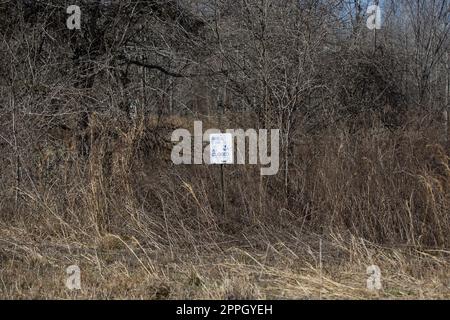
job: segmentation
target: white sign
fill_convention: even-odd
[[[233,135],[230,133],[222,133],[218,134],[210,134],[210,164],[233,164],[234,160],[233,145]]]

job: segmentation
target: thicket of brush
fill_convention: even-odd
[[[100,236],[110,233],[136,237],[148,245],[168,245],[172,243],[190,243],[190,237],[196,241],[218,241],[223,237],[243,241],[242,234],[266,232],[281,237],[304,232],[352,234],[379,244],[445,247],[449,245],[450,220],[449,209],[450,175],[447,150],[441,142],[442,129],[430,127],[419,131],[412,123],[409,128],[393,131],[375,128],[350,135],[344,126],[323,131],[319,135],[301,134],[292,142],[292,160],[287,176],[282,166],[277,176],[260,176],[259,165],[225,166],[226,216],[221,211],[220,169],[216,166],[200,165],[173,165],[170,159],[171,146],[170,135],[175,128],[192,126],[193,119],[172,118],[159,124],[149,119],[138,119],[135,125],[121,125],[116,120],[98,117],[88,128],[92,135],[89,157],[84,159],[69,142],[61,145],[61,140],[49,141],[40,153],[34,152],[20,163],[24,172],[17,191],[13,174],[2,188],[2,220],[9,225],[20,225],[33,232],[64,236]],[[5,165],[3,178],[6,182],[13,168]]]
[[[219,167],[202,165],[175,166],[171,162],[169,145],[160,146],[160,142],[171,137],[167,128],[188,127],[191,119],[174,118],[163,123],[140,119],[136,125],[124,127],[115,120],[98,118],[89,129],[93,135],[89,158],[80,158],[78,151],[57,140],[47,145],[43,157],[31,152],[34,163],[22,163],[25,173],[18,190],[4,186],[2,192],[1,238],[3,250],[4,297],[17,297],[172,298],[268,298],[292,297],[363,298],[374,297],[365,290],[365,267],[374,263],[383,267],[384,297],[446,297],[448,273],[450,175],[447,150],[438,142],[443,133],[437,128],[419,131],[414,126],[393,132],[381,129],[351,134],[343,127],[313,135],[300,135],[292,151],[295,160],[290,166],[287,185],[282,168],[277,176],[260,177],[258,166],[229,166],[225,167],[226,187],[225,216],[221,211]],[[73,263],[82,265],[84,289],[79,297],[63,290],[64,268]],[[168,135],[154,140],[155,134],[160,134],[165,127]],[[178,266],[168,273],[166,268],[172,264]],[[319,253],[322,258],[323,270],[319,268]],[[40,276],[34,280],[36,269]],[[319,238],[324,246],[319,249]]]
[[[84,265],[90,289],[81,294],[85,297],[192,297],[215,298],[316,297],[323,295],[332,298],[365,297],[365,266],[376,263],[389,271],[387,297],[442,297],[448,293],[450,229],[449,119],[441,112],[448,108],[449,87],[448,50],[449,46],[448,1],[384,1],[385,20],[381,30],[367,30],[365,9],[360,1],[285,1],[216,1],[214,5],[193,1],[123,1],[79,3],[84,17],[81,30],[66,29],[65,5],[58,1],[30,1],[4,1],[0,5],[0,271],[0,297],[70,297],[50,273],[72,263]],[[280,168],[278,175],[261,177],[258,164],[225,166],[225,208],[222,212],[220,168],[213,165],[174,165],[170,158],[172,132],[179,127],[191,130],[197,119],[207,128],[234,129],[281,129]],[[46,282],[33,281],[33,269],[37,268]],[[104,280],[113,273],[120,275],[114,285]]]

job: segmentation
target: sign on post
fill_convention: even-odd
[[[210,134],[210,164],[234,164],[233,141],[233,135],[230,133],[221,133],[217,134]]]

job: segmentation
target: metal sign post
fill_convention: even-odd
[[[224,166],[226,164],[233,164],[234,159],[233,146],[233,137],[231,133],[223,133],[218,134],[210,134],[210,164],[220,164],[221,186],[221,212],[222,216],[225,216],[226,208],[225,209],[226,202],[225,189]]]
[[[220,165],[221,181],[221,215],[224,216],[226,211],[225,204],[226,199],[225,198],[225,189],[224,170],[224,165],[222,164]]]

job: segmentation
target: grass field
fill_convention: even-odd
[[[226,168],[226,214],[222,217],[219,190],[219,172],[215,166],[172,166],[163,147],[145,152],[151,159],[140,157],[135,146],[147,135],[146,130],[125,132],[115,140],[108,140],[112,126],[105,126],[109,133],[99,131],[88,160],[73,159],[69,150],[64,150],[62,160],[47,160],[45,168],[35,167],[37,173],[46,174],[20,190],[19,206],[3,212],[0,224],[0,297],[8,299],[24,298],[169,299],[450,299],[449,181],[450,173],[445,146],[436,142],[438,131],[373,132],[357,136],[339,135],[303,136],[295,151],[299,154],[291,165],[287,191],[283,174],[261,179],[255,166],[231,166]],[[77,264],[81,270],[81,291],[71,291],[66,288],[66,267]],[[367,266],[378,265],[381,270],[382,291],[367,291]],[[148,149],[157,148],[149,142]]]
[[[294,239],[290,242],[255,239],[247,244],[212,243],[201,245],[190,244],[189,249],[175,248],[148,249],[141,247],[139,242],[109,235],[97,240],[90,245],[61,239],[30,239],[19,230],[5,230],[2,226],[2,270],[0,278],[2,298],[35,299],[180,299],[450,299],[449,251],[408,248],[383,248],[355,238],[346,242],[337,238],[323,241],[321,267],[318,237],[312,236],[308,239]],[[366,289],[366,267],[375,264],[381,267],[383,289],[375,292]],[[70,291],[66,287],[66,268],[73,264],[79,265],[81,270],[81,290]],[[255,248],[255,242],[259,242],[259,248]]]

